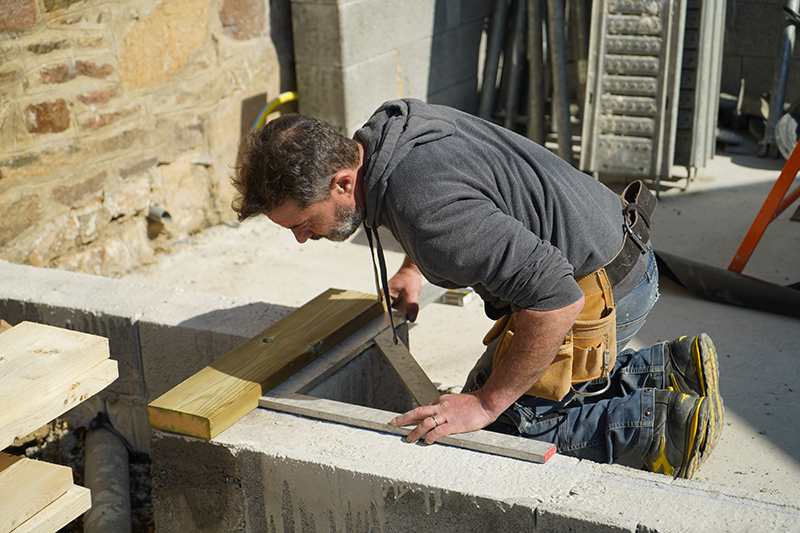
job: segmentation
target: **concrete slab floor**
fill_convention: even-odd
[[[706,331],[716,343],[720,359],[721,389],[726,409],[726,426],[715,452],[694,477],[698,480],[800,500],[800,350],[795,337],[800,333],[800,319],[704,301],[661,276],[661,297],[634,342],[637,347]],[[216,226],[173,246],[155,262],[126,275],[126,279],[298,307],[330,287],[375,292],[375,287],[369,249],[361,231],[346,243],[314,242],[301,246],[295,242],[291,233],[262,218],[236,226]],[[751,143],[727,151],[720,149],[705,169],[700,169],[687,190],[664,190],[654,219],[653,240],[656,249],[726,269],[778,175],[785,161],[758,158]],[[459,387],[482,350],[481,339],[491,325],[477,300],[464,307],[433,304],[423,309],[410,334],[410,349],[439,388]],[[800,222],[789,221],[797,203],[770,225],[743,273],[783,286],[800,280]],[[389,272],[395,272],[402,260],[402,252],[388,244],[386,254]],[[676,168],[675,175],[685,175],[685,169]]]

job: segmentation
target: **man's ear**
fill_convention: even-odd
[[[356,180],[356,175],[354,171],[348,169],[344,169],[336,173],[332,179],[331,186],[332,194],[339,193],[349,195],[354,195]]]

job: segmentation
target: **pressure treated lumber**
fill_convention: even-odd
[[[80,332],[29,322],[23,322],[0,334],[0,406],[0,450],[13,443],[15,437],[22,437],[35,430],[101,390],[117,378],[117,363],[109,358],[108,342],[105,338]]]
[[[256,407],[261,396],[328,350],[384,312],[383,304],[373,295],[336,289],[329,289],[186,380],[149,404],[148,415],[151,427],[210,440]]]
[[[65,494],[73,485],[72,470],[67,467],[33,460],[0,452],[0,532],[14,531],[23,523]]]

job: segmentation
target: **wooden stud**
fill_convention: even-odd
[[[72,470],[68,467],[33,460],[0,452],[0,531],[5,532],[12,531],[63,495],[73,486]]]
[[[73,485],[68,491],[11,532],[12,533],[32,533],[53,532],[57,531],[91,508],[91,491],[84,487]]]
[[[150,403],[148,407],[148,415],[151,427],[210,440],[256,407],[261,396],[328,350],[384,312],[384,307],[375,296],[357,292],[330,289],[288,315]]]

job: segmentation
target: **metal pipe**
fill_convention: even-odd
[[[769,154],[777,158],[778,152],[775,137],[775,126],[784,112],[784,104],[790,63],[794,47],[796,32],[796,26],[794,21],[786,16],[779,46],[779,51],[773,83],[773,88],[770,96],[769,113],[763,139],[759,142],[758,153],[762,158]],[[786,0],[784,9],[791,13],[798,13],[800,9],[800,0]]]
[[[131,513],[128,450],[119,436],[104,427],[97,427],[88,431],[85,443],[85,486],[91,490],[92,506],[84,517],[84,533],[130,533],[132,529],[131,524]]]
[[[491,119],[494,109],[496,93],[497,75],[505,30],[508,17],[508,0],[496,0],[487,39],[487,48],[482,80],[478,114],[481,118]]]
[[[513,23],[513,39],[511,45],[511,57],[504,60],[504,70],[509,69],[508,83],[505,89],[505,109],[504,128],[514,129],[517,121],[521,78],[521,71],[526,51],[525,41],[526,21],[525,13],[527,0],[516,0],[515,11],[512,19]]]
[[[553,84],[553,111],[555,128],[558,134],[558,155],[569,163],[574,165],[571,135],[569,104],[569,89],[568,85],[564,10],[562,0],[547,0],[548,12],[548,26],[549,42],[552,60]]]
[[[546,99],[544,77],[543,41],[542,20],[542,0],[528,0],[528,37],[529,83],[529,102],[527,136],[535,142],[544,145],[545,141],[545,103]]]

